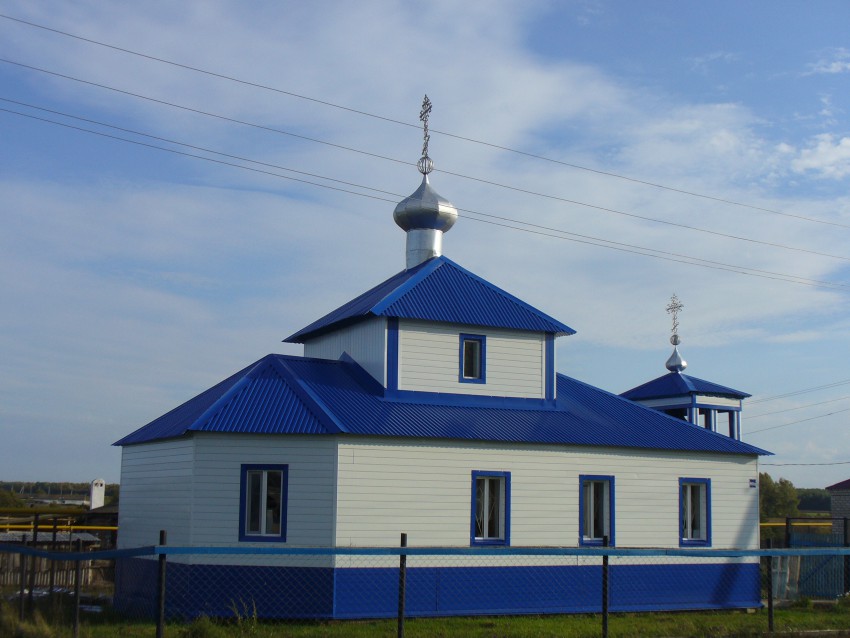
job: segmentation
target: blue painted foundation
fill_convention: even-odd
[[[168,562],[166,612],[169,617],[254,615],[271,618],[341,619],[395,617],[398,603],[398,570],[386,568],[324,568],[193,565]],[[599,612],[601,608],[601,566],[518,566],[514,567],[440,567],[407,569],[407,616],[530,614]],[[610,569],[610,611],[646,611],[761,607],[759,564],[676,564],[613,565]],[[153,616],[156,605],[157,579],[156,561],[133,558],[117,560],[115,608],[131,615]]]

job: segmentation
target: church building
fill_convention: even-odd
[[[393,547],[406,532],[410,546],[486,549],[513,547],[646,547],[693,550],[759,547],[758,457],[769,453],[742,441],[739,416],[744,393],[682,374],[684,364],[675,347],[667,375],[618,396],[557,372],[555,340],[575,334],[572,328],[442,255],[443,236],[459,218],[456,208],[432,188],[426,140],[419,188],[395,207],[394,221],[406,234],[406,268],[284,339],[304,346],[304,356],[267,355],[117,442],[122,451],[119,547],[126,548],[155,544],[160,529],[167,529],[169,545],[211,548],[272,547]],[[186,590],[170,611],[184,615],[229,615],[234,600],[252,601],[261,616],[352,618],[389,616],[395,614],[397,575],[392,559],[368,563],[330,554],[308,563],[304,556],[212,554],[169,557],[169,582]],[[598,558],[590,568],[572,556],[546,561],[501,557],[490,551],[477,556],[411,561],[408,573],[408,615],[430,615],[571,612],[597,609]],[[654,563],[648,559],[624,566],[621,595],[612,594],[612,610],[759,607],[759,564],[750,560],[679,556]],[[155,577],[154,561],[128,558],[117,567],[116,607],[131,608]],[[561,593],[546,585],[545,573],[558,573],[577,585]]]

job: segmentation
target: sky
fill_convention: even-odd
[[[122,3],[3,0],[0,14],[0,480],[119,481],[121,453],[112,443],[268,353],[301,354],[301,346],[281,343],[287,336],[404,268],[404,233],[391,221],[395,204],[418,188],[423,136],[418,116],[424,94],[431,100],[429,156],[436,162],[430,184],[460,210],[460,218],[444,239],[444,255],[578,331],[557,341],[558,371],[617,394],[666,373],[672,319],[665,309],[674,293],[685,306],[677,319],[688,374],[748,392],[742,419],[743,440],[775,453],[761,459],[761,469],[801,487],[823,487],[850,477],[850,54],[850,4],[842,1],[669,2],[496,0],[457,2],[244,2],[217,0]]]

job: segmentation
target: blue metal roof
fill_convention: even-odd
[[[338,431],[320,410],[311,405],[308,397],[303,397],[293,389],[295,385],[286,368],[275,356],[269,355],[118,441],[115,445],[125,445],[147,441],[178,437],[193,431],[222,432],[286,433],[301,433],[305,434],[328,433]]]
[[[285,339],[285,342],[302,343],[310,338],[371,316],[397,317],[554,333],[560,335],[574,335],[574,330],[465,269],[444,256],[440,256],[397,274]]]
[[[743,399],[751,396],[750,394],[677,372],[671,372],[623,393],[619,396],[632,400],[642,400],[695,394]]]
[[[403,398],[385,394],[384,389],[355,363],[279,355],[270,355],[116,443],[126,445],[176,437],[199,431],[280,434],[327,434],[400,437],[628,448],[758,455],[769,452],[668,416],[563,375],[557,375],[557,400],[553,406],[534,400],[505,400],[499,397],[476,397],[452,394],[407,393]]]

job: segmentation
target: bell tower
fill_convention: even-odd
[[[670,341],[674,350],[666,362],[667,374],[621,394],[620,396],[680,419],[691,425],[726,435],[737,440],[741,439],[740,417],[743,399],[752,395],[684,374],[687,364],[677,349],[680,343],[678,315],[685,307],[674,293],[666,309],[673,319]]]

